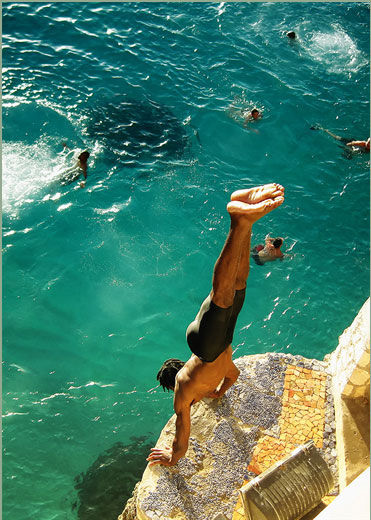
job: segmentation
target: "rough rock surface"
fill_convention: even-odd
[[[241,373],[235,385],[220,399],[205,399],[192,407],[192,422],[189,448],[184,458],[180,460],[176,466],[169,468],[158,465],[146,469],[137,490],[136,496],[129,505],[133,514],[132,505],[136,503],[136,516],[129,516],[127,507],[119,520],[211,520],[219,513],[223,513],[228,519],[232,518],[238,495],[238,491],[245,478],[251,478],[247,469],[257,442],[262,435],[279,436],[278,420],[281,412],[284,378],[285,370],[289,364],[325,371],[325,363],[315,360],[310,360],[297,356],[270,353],[261,355],[247,356],[234,360]],[[175,415],[165,426],[156,445],[162,447],[171,446],[175,429]]]
[[[269,447],[285,444],[287,449],[308,438],[317,438],[317,445],[335,477],[335,487],[329,495],[336,495],[339,489],[338,450],[335,433],[339,425],[335,416],[334,391],[339,388],[339,378],[349,380],[349,357],[356,359],[353,368],[365,370],[369,365],[369,339],[368,300],[354,321],[340,338],[339,347],[323,361],[280,353],[272,353],[242,357],[234,361],[241,371],[237,381],[222,398],[217,400],[205,399],[192,407],[191,416],[192,421],[189,448],[184,458],[171,468],[157,465],[147,468],[119,520],[213,520],[221,512],[229,520],[235,517],[238,490],[245,481],[255,477],[254,450],[260,454],[260,445],[267,441]],[[173,416],[162,431],[156,446],[171,446],[175,429],[175,416]],[[309,420],[309,425],[301,418],[303,409]],[[294,423],[299,427],[292,429]],[[265,462],[271,464],[269,457]]]

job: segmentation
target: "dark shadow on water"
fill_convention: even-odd
[[[79,500],[72,505],[72,509],[77,511],[77,517],[81,520],[115,520],[125,507],[126,501],[130,498],[135,485],[140,480],[147,463],[146,458],[152,446],[145,437],[131,437],[132,443],[128,445],[118,442],[101,454],[85,472],[75,477],[75,488]]]
[[[105,100],[89,109],[86,131],[90,137],[102,143],[105,149],[105,154],[111,160],[123,162],[128,166],[135,167],[137,160],[161,158],[174,157],[180,157],[188,146],[189,142],[188,136],[185,128],[181,121],[173,114],[170,108],[148,99],[144,100],[137,100],[120,96],[109,100]]]

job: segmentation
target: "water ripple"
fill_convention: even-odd
[[[190,356],[183,334],[210,286],[212,270],[228,231],[229,217],[225,207],[232,191],[241,187],[279,181],[286,186],[286,204],[254,225],[252,245],[262,243],[267,233],[284,237],[284,261],[262,266],[251,263],[246,303],[240,314],[234,337],[236,356],[269,351],[286,352],[319,358],[336,347],[337,339],[367,297],[369,278],[369,157],[361,154],[346,158],[335,140],[309,128],[317,122],[339,134],[363,138],[369,129],[369,9],[358,3],[223,2],[83,3],[4,3],[3,8],[3,179],[4,317],[5,441],[4,515],[15,520],[22,518],[77,518],[76,498],[70,482],[119,439],[127,447],[135,430],[154,441],[173,408],[168,395],[154,389],[157,371],[164,358]],[[91,151],[86,189],[77,184],[61,185],[61,141]],[[246,126],[242,115],[257,106],[263,118]],[[291,45],[284,34],[289,27],[296,31],[299,39]],[[94,491],[86,496],[88,508],[94,503]],[[233,105],[241,112],[233,119],[229,111]],[[100,519],[98,509],[88,513]]]

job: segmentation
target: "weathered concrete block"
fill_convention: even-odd
[[[331,355],[329,359],[329,370],[333,376],[333,388],[334,394],[338,394],[348,396],[352,393],[350,389],[346,387],[351,380],[353,372],[356,372],[353,380],[355,384],[367,384],[367,379],[366,381],[354,370],[367,367],[367,357],[370,347],[370,320],[369,316],[370,308],[370,300],[368,299],[363,306],[351,325],[346,329],[339,339],[339,343],[337,348]],[[360,383],[361,379],[365,383]]]
[[[370,352],[369,350],[364,352],[358,363],[358,367],[361,368],[362,368],[368,372],[370,371]]]
[[[370,380],[370,374],[366,371],[362,369],[358,368],[356,368],[352,373],[350,378],[349,381],[352,385],[361,386],[367,385]]]

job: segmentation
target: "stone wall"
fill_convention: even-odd
[[[343,397],[357,398],[358,397],[368,397],[370,388],[370,299],[368,299],[353,322],[344,332],[340,337],[338,346],[334,352],[329,356],[329,372],[333,375],[332,382],[334,396],[339,394]]]
[[[328,371],[332,376],[332,392],[334,401],[336,432],[337,459],[340,491],[342,491],[359,475],[369,466],[370,446],[370,300],[368,299],[352,323],[339,338],[339,344],[335,351],[325,358],[328,362]]]

